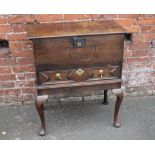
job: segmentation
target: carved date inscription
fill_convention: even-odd
[[[70,65],[75,65],[80,66],[82,65],[91,63],[92,59],[93,61],[94,55],[95,50],[96,52],[96,47],[94,46],[89,46],[91,47],[77,48],[69,48],[68,50],[69,58],[68,60]]]

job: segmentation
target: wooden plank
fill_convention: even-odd
[[[60,99],[60,97],[75,96],[86,96],[91,94],[92,93],[96,92],[96,93],[104,90],[113,89],[117,89],[121,88],[121,82],[117,83],[114,83],[94,85],[89,86],[89,85],[82,86],[78,87],[67,87],[63,88],[59,87],[61,88],[51,89],[40,89],[38,90],[38,94],[41,95],[45,94],[46,95],[50,95],[55,97],[59,97]]]
[[[56,70],[74,69],[78,68],[95,67],[100,67],[108,65],[119,65],[119,67],[122,62],[123,58],[122,51],[123,53],[123,48],[124,38],[123,34],[110,34],[112,35],[88,36],[83,36],[82,38],[86,39],[85,46],[86,47],[78,48],[74,48],[72,44],[72,37],[56,38],[51,38],[37,39],[33,40],[34,48],[35,61],[37,68],[37,72]]]
[[[95,81],[83,82],[79,82],[65,83],[58,84],[48,85],[41,85],[37,86],[38,91],[39,90],[44,89],[51,89],[64,88],[71,87],[69,88],[74,87],[81,87],[88,86],[99,85],[103,85],[116,83],[120,83],[123,81],[120,79],[115,79],[111,80],[101,80]]]
[[[29,39],[43,38],[60,37],[69,36],[88,35],[95,35],[108,34],[123,33],[127,33],[125,29],[124,29],[115,22],[116,21],[110,20],[105,20],[103,21],[91,21],[73,22],[54,23],[46,24],[29,24],[28,27],[28,33],[27,35]]]

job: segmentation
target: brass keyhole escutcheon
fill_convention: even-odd
[[[60,73],[56,73],[55,78],[56,76],[56,80],[61,80],[62,78],[61,79],[61,74]]]
[[[82,69],[78,69],[76,72],[76,73],[78,76],[82,76],[83,73],[84,75],[84,70]]]
[[[103,70],[101,70],[103,69],[99,70],[100,76],[100,78],[103,78]]]

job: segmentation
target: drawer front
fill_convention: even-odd
[[[48,71],[43,71],[38,73],[39,81],[40,84],[55,84],[59,83],[74,82],[86,81],[97,80],[102,80],[117,79],[121,78],[121,67],[119,66],[104,66],[106,67],[102,67],[86,68],[82,68],[66,70],[62,70]]]
[[[98,67],[100,67],[108,65],[121,65],[123,57],[124,35],[122,34],[111,34],[109,35],[85,36],[81,36],[76,38],[74,37],[51,38],[33,40],[34,45],[36,68],[38,72],[63,70],[83,68]]]

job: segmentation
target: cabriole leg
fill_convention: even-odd
[[[44,102],[45,104],[48,100],[48,95],[45,95],[41,96],[37,96],[36,105],[36,109],[37,107],[38,114],[40,118],[41,124],[41,128],[39,132],[40,137],[41,136],[44,136],[46,134],[45,125],[44,110]]]
[[[120,126],[119,112],[123,99],[123,91],[120,89],[115,89],[117,90],[112,90],[112,91],[116,96],[117,97],[115,105],[114,118],[114,126],[117,128],[121,127]]]

